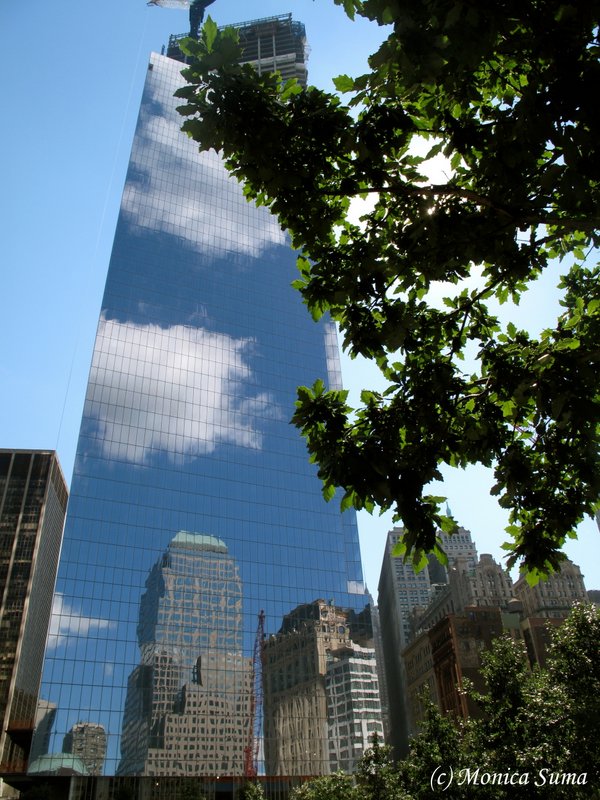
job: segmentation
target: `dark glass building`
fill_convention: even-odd
[[[0,775],[9,779],[25,771],[34,728],[46,638],[52,609],[52,598],[59,556],[67,502],[67,488],[55,453],[51,451],[0,450]],[[51,709],[41,703],[39,720],[46,719]]]
[[[57,618],[47,651],[42,696],[56,707],[55,723],[47,745],[48,755],[59,752],[66,733],[77,723],[101,725],[108,735],[103,775],[151,775],[241,774],[243,748],[255,747],[261,713],[256,680],[248,679],[262,609],[267,634],[278,631],[286,613],[320,599],[359,613],[365,604],[355,515],[323,501],[320,484],[298,431],[290,424],[297,387],[321,378],[331,387],[341,386],[336,330],[328,319],[315,325],[290,283],[295,277],[295,255],[275,218],[247,203],[237,182],[228,177],[216,153],[201,154],[182,132],[173,92],[182,83],[180,62],[152,53],[135,134],[98,327],[78,446],[56,596]],[[292,20],[266,20],[276,44]],[[314,773],[329,771],[328,762],[313,763]]]

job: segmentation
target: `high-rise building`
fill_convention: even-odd
[[[0,453],[0,751],[0,774],[8,776],[25,771],[35,722],[44,651],[52,607],[52,598],[61,543],[67,500],[67,488],[56,455],[53,451],[27,451],[2,449]]]
[[[63,752],[71,754],[80,758],[89,775],[101,775],[106,751],[106,733],[102,725],[90,723],[76,723],[65,736],[63,744]]]
[[[227,686],[243,684],[244,666],[252,656],[260,610],[264,610],[266,632],[277,630],[283,617],[296,607],[320,597],[332,598],[337,606],[361,611],[365,603],[355,515],[323,501],[320,483],[298,431],[290,424],[297,388],[322,377],[331,388],[341,386],[336,331],[329,319],[315,325],[290,283],[294,279],[296,256],[275,218],[247,203],[236,180],[228,177],[216,153],[199,154],[196,145],[182,133],[173,93],[182,83],[181,64],[167,56],[151,55],[121,206],[98,327],[78,446],[57,588],[55,626],[46,653],[43,696],[57,707],[48,752],[57,753],[67,732],[79,721],[102,725],[108,735],[104,775],[172,774],[176,752],[185,776],[202,740],[214,741],[214,732],[206,730],[205,677],[216,666],[212,700],[221,704]],[[303,29],[287,18],[265,23],[276,43],[289,32],[296,37],[295,63],[304,64]],[[235,742],[227,743],[228,769],[237,771],[243,700],[230,724]],[[180,532],[202,532],[211,547],[198,548]],[[193,580],[177,572],[189,558],[199,572]],[[320,730],[314,746],[329,752],[326,726]],[[179,613],[166,593],[187,593]],[[229,575],[201,577],[216,564]]]
[[[449,584],[438,588],[427,607],[415,609],[412,620],[415,633],[430,629],[449,614],[461,614],[467,606],[496,607],[507,610],[514,597],[514,586],[508,571],[495,561],[490,554],[482,554],[477,564],[473,566],[469,558],[457,558],[449,572]]]
[[[353,642],[349,645],[332,651],[328,660],[325,686],[328,704],[328,718],[330,757],[330,769],[332,773],[339,771],[354,773],[361,758],[372,742],[373,735],[377,734],[380,743],[384,741],[384,730],[381,698],[380,694],[375,649],[371,647],[363,647]]]
[[[591,599],[586,589],[583,576],[579,567],[567,558],[561,564],[561,569],[533,586],[529,585],[524,576],[519,577],[514,586],[514,593],[522,605],[522,627],[529,658],[532,664],[545,665],[552,636],[552,629],[559,626],[570,614],[575,603],[588,603]]]
[[[341,770],[351,772],[367,747],[373,732],[383,738],[383,728],[375,652],[372,639],[365,641],[364,628],[359,624],[353,629],[354,615],[349,611],[321,599],[298,607],[284,617],[280,630],[266,640],[263,655],[264,703],[264,742],[267,773],[275,775],[311,775],[316,770],[320,775]]]
[[[233,775],[242,774],[250,724],[251,662],[242,656],[242,588],[238,569],[224,543],[214,537],[181,531],[173,539],[163,556],[151,569],[141,601],[137,634],[141,660],[129,677],[123,724],[119,775]]]
[[[306,34],[304,24],[291,18],[291,14],[285,14],[245,22],[237,27],[241,49],[240,63],[251,63],[259,74],[278,71],[284,79],[296,78],[302,85],[306,85],[307,78],[306,49]],[[183,61],[184,57],[179,48],[179,41],[190,34],[170,36],[167,54],[170,58]]]
[[[389,708],[390,731],[389,740],[397,757],[402,757],[406,752],[408,745],[407,681],[402,653],[411,641],[412,629],[412,612],[419,607],[427,607],[430,601],[434,584],[447,582],[449,569],[460,558],[466,564],[474,564],[477,557],[475,546],[469,531],[459,528],[455,536],[448,536],[440,532],[439,539],[448,558],[448,565],[444,566],[432,559],[427,567],[420,572],[416,573],[411,562],[404,560],[403,556],[395,554],[395,549],[403,534],[403,528],[393,528],[388,534],[378,589],[378,597],[387,695],[386,704]]]
[[[523,614],[527,617],[555,618],[564,619],[568,616],[576,602],[588,602],[588,595],[580,568],[567,558],[561,564],[560,571],[550,574],[546,580],[542,580],[533,586],[529,584],[524,576],[520,576],[514,585],[514,594],[523,603]]]
[[[473,568],[477,563],[478,557],[476,547],[470,532],[461,526],[451,536],[441,533],[440,540],[443,550],[447,558],[447,564],[442,564],[432,553],[428,558],[427,573],[431,584],[444,584],[449,582],[449,571],[459,558]]]

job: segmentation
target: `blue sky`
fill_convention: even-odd
[[[0,51],[0,106],[3,112],[0,128],[0,217],[3,229],[0,238],[0,387],[0,447],[57,449],[66,478],[70,481],[89,366],[115,225],[149,52],[160,50],[170,34],[187,30],[187,11],[147,7],[144,0],[63,1],[59,3],[7,0],[0,7],[0,29],[3,33]],[[332,90],[331,78],[341,73],[360,74],[385,32],[363,21],[350,22],[332,0],[216,0],[209,10],[219,25],[290,12],[305,23],[310,46],[309,81]],[[456,519],[472,531],[479,552],[489,552],[500,560],[505,516],[488,494],[493,478],[483,469],[449,473],[445,492]],[[370,590],[376,593],[385,535],[391,525],[389,515],[382,518],[359,515],[365,574]],[[596,558],[598,530],[591,520],[583,524],[578,541],[570,543],[566,553],[582,568],[588,588],[600,588],[600,560]],[[549,276],[538,292],[519,312],[521,324],[536,327],[550,319],[556,303],[552,289],[557,276]],[[376,380],[366,365],[344,360],[345,383],[353,391]]]

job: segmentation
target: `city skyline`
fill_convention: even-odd
[[[4,73],[12,76],[1,89],[7,124],[0,133],[4,158],[2,210],[7,229],[1,244],[0,259],[6,266],[0,318],[5,346],[0,374],[9,391],[3,396],[0,433],[3,447],[56,449],[69,483],[103,283],[148,52],[167,43],[169,33],[186,31],[187,12],[145,7],[143,0],[127,6],[112,0],[89,9],[74,0],[67,0],[59,19],[51,5],[39,3],[36,8],[6,4],[0,10],[0,21],[6,36],[0,55]],[[208,10],[219,24],[289,11],[306,23],[312,51],[309,63],[310,81],[332,90],[331,78],[339,73],[358,74],[366,68],[366,56],[374,51],[384,32],[360,20],[353,23],[332,3],[281,2],[268,0],[253,8],[246,3],[217,1]],[[435,494],[447,493],[457,520],[472,532],[479,550],[501,558],[506,516],[488,494],[492,481],[484,471],[453,472],[446,487],[435,486]],[[367,586],[375,590],[388,530],[393,526],[389,516],[369,518],[359,515]],[[589,588],[600,587],[600,566],[594,557],[598,532],[593,519],[583,523],[580,542],[568,542],[566,552],[583,569]],[[536,309],[524,303],[521,319],[535,323],[545,307],[553,311],[555,298],[550,290]],[[48,44],[22,49],[33,17]],[[344,384],[352,390],[354,373],[368,368],[343,360]]]

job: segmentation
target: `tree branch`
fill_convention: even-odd
[[[368,193],[395,194],[409,196],[436,197],[443,196],[461,198],[490,209],[517,226],[525,225],[530,226],[548,225],[565,228],[571,230],[596,230],[600,225],[600,216],[593,216],[583,219],[578,219],[566,217],[559,217],[550,213],[543,215],[536,214],[526,215],[516,214],[509,209],[498,204],[475,191],[449,185],[440,185],[418,186],[402,184],[363,188],[354,192],[328,191],[323,191],[321,195],[334,197],[355,196]]]

